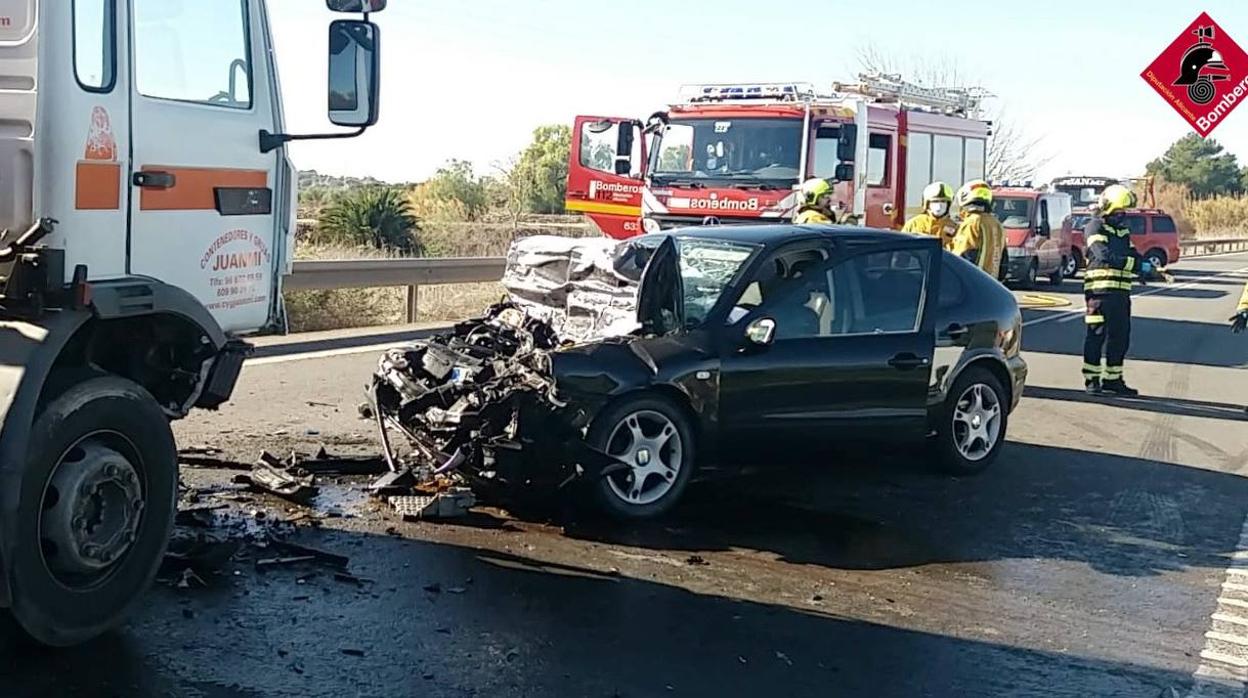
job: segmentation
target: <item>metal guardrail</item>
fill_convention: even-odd
[[[1182,257],[1195,257],[1244,251],[1248,251],[1248,238],[1219,238],[1201,239],[1181,241],[1179,245]]]
[[[284,279],[284,288],[291,290],[318,290],[352,288],[371,288],[403,286],[407,288],[407,322],[415,322],[418,316],[419,286],[464,283],[493,282],[501,279],[505,268],[505,257],[472,257],[466,258],[364,259],[350,260],[323,260],[295,261],[291,275]]]

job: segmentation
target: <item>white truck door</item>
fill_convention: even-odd
[[[128,179],[130,220],[129,243],[130,272],[182,287],[200,300],[226,331],[244,332],[265,327],[276,317],[277,266],[284,241],[278,240],[279,170],[283,166],[281,149],[265,154],[259,149],[259,131],[280,131],[278,99],[265,44],[268,33],[261,0],[132,0],[131,168]]]

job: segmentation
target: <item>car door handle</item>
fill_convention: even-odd
[[[911,353],[901,353],[889,360],[888,364],[893,367],[900,370],[910,370],[929,365],[929,359],[917,356]]]
[[[134,173],[132,180],[134,185],[142,188],[165,189],[173,188],[176,184],[176,178],[173,173],[158,171],[142,171]]]
[[[951,339],[959,339],[965,336],[969,331],[969,327],[955,323],[950,325],[945,329],[943,335]]]

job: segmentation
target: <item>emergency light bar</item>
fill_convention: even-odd
[[[743,84],[687,84],[680,88],[680,99],[690,102],[703,102],[749,100],[793,101],[812,98],[815,92],[813,86],[807,83],[747,83]]]

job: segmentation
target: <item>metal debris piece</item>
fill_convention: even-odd
[[[266,451],[247,475],[236,476],[235,481],[247,484],[256,489],[267,492],[300,504],[308,504],[319,492],[312,476],[293,469],[287,469],[284,464]]]
[[[238,551],[241,544],[238,540],[222,539],[203,534],[193,537],[176,537],[171,540],[163,561],[162,566],[166,573],[172,572],[176,573],[194,570],[203,575],[208,575],[225,566]]]
[[[259,559],[255,561],[255,567],[258,571],[262,571],[273,568],[293,565],[316,561],[314,556],[303,556],[286,557]]]
[[[295,468],[317,475],[375,475],[387,472],[388,468],[384,460],[377,456],[334,456],[329,454],[323,446],[315,455],[310,455],[293,452],[287,462],[288,467]]]
[[[710,563],[705,560],[702,556],[698,555],[690,555],[686,560],[686,564],[693,566],[708,566]]]
[[[180,589],[201,588],[207,587],[207,583],[192,570],[188,568],[183,570],[175,584],[176,588]]]
[[[181,466],[193,468],[237,470],[248,470],[252,466],[224,457],[222,450],[214,447],[189,447],[178,451],[178,461]]]
[[[416,478],[410,469],[404,468],[394,472],[387,472],[371,484],[370,489],[375,495],[380,496],[396,495],[408,492],[417,484]]]
[[[273,548],[289,556],[304,556],[311,557],[319,563],[338,569],[344,569],[349,566],[350,559],[345,556],[315,548],[285,541],[274,540],[269,542]]]
[[[180,526],[202,528],[209,528],[214,525],[212,512],[223,509],[228,508],[228,504],[218,503],[219,504],[203,505],[179,509],[175,516],[175,525]]]
[[[358,576],[344,572],[338,572],[333,575],[334,579],[340,582],[362,586],[375,583],[375,580]]]
[[[441,519],[460,517],[467,514],[476,501],[472,491],[466,488],[454,488],[435,495],[418,495],[394,496],[389,498],[389,504],[406,520],[418,520]]]

